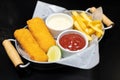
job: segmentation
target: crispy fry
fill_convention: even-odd
[[[103,31],[97,27],[100,25],[96,25],[94,26],[91,21],[89,24],[89,25],[91,28],[100,33],[103,35]]]
[[[92,25],[95,26],[100,29],[102,30],[102,25],[100,20],[94,20],[93,22],[92,20]],[[98,26],[96,26],[96,25],[97,25]]]
[[[95,34],[99,39],[102,35],[102,34],[98,32],[96,32]]]
[[[84,23],[79,15],[76,11],[72,11],[72,13],[74,17],[82,29],[83,30],[85,31],[86,27],[85,23]]]
[[[82,30],[77,21],[75,21],[74,24],[75,28],[80,31],[82,32],[87,36],[88,40],[92,40],[92,36],[91,38],[90,35],[89,35]]]
[[[87,31],[88,34],[91,35],[95,33],[95,30],[91,29],[93,28],[88,28]]]
[[[87,14],[83,11],[83,12],[80,13],[80,14],[87,22],[91,22],[92,21]]]
[[[78,30],[84,32],[80,26],[79,25],[77,21],[74,21],[74,27]]]
[[[101,21],[99,20],[93,20],[92,23],[93,25],[100,24],[101,24]]]
[[[83,11],[79,13],[76,11],[72,11],[72,15],[74,20],[74,25],[75,29],[76,29],[83,32],[84,33],[85,33],[89,40],[92,40],[92,37],[91,37],[94,33],[99,39],[104,33],[103,29],[102,31],[103,28],[102,27],[102,22],[99,20],[93,20],[91,16],[90,16],[86,13]]]

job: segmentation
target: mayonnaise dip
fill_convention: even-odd
[[[53,36],[57,37],[58,34],[63,31],[68,29],[72,29],[73,27],[73,20],[71,16],[67,14],[63,13],[54,13],[50,15],[46,18],[46,24],[48,28],[52,34]]]
[[[52,15],[48,17],[47,23],[48,27],[56,30],[62,30],[67,29],[72,27],[73,21],[71,17],[71,16],[68,15],[63,13],[54,13],[56,14],[52,14]]]

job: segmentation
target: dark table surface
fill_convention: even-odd
[[[100,58],[100,63],[92,69],[86,70],[74,68],[72,67],[64,66],[60,68],[49,70],[39,70],[31,68],[30,67],[31,73],[32,74],[25,76],[20,76],[18,71],[17,70],[13,65],[6,53],[1,43],[2,43],[3,40],[9,38],[13,38],[13,33],[15,29],[21,28],[25,26],[26,25],[26,21],[31,18],[36,4],[37,0],[0,0],[0,80],[120,80],[120,46],[119,48],[120,42],[120,15],[119,17],[120,13],[119,8],[120,7],[119,2],[118,2],[114,0],[42,0],[42,1],[58,5],[64,7],[68,9],[75,9],[84,10],[88,8],[93,6],[97,7],[102,6],[104,14],[106,14],[115,24],[115,26],[111,29],[105,31],[105,34],[103,38],[100,42],[99,44]]]

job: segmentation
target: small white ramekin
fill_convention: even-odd
[[[57,37],[61,32],[65,30],[72,29],[73,27],[73,20],[71,16],[67,14],[63,13],[54,13],[50,15],[46,18],[45,22],[49,30],[53,36],[54,38],[58,38]]]
[[[61,56],[66,57],[67,57],[76,53],[79,53],[84,50],[88,47],[88,39],[85,34],[77,30],[66,30],[62,32],[58,35],[57,40],[56,42],[58,46],[59,46],[62,51],[63,55]],[[61,37],[67,34],[71,34],[72,33],[79,34],[80,36],[84,38],[85,42],[85,46],[81,49],[80,50],[72,51],[68,49],[66,49],[61,46],[59,41]]]

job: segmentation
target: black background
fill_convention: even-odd
[[[0,0],[0,80],[120,80],[120,36],[120,23],[119,18],[120,20],[120,8],[119,10],[120,5],[119,2],[118,2],[114,0],[40,0],[42,1],[57,5],[64,7],[68,9],[74,9],[85,10],[90,7],[94,6],[97,7],[102,6],[104,14],[106,14],[115,24],[115,26],[111,29],[105,31],[105,34],[103,38],[100,42],[99,44],[100,56],[100,63],[92,69],[86,70],[74,68],[66,66],[57,69],[47,70],[39,70],[31,68],[27,70],[31,70],[31,74],[26,76],[20,76],[19,71],[18,73],[16,68],[15,68],[5,52],[3,47],[1,43],[2,43],[3,40],[9,38],[13,38],[13,33],[15,29],[21,28],[25,26],[26,25],[26,21],[32,17],[37,0]]]

